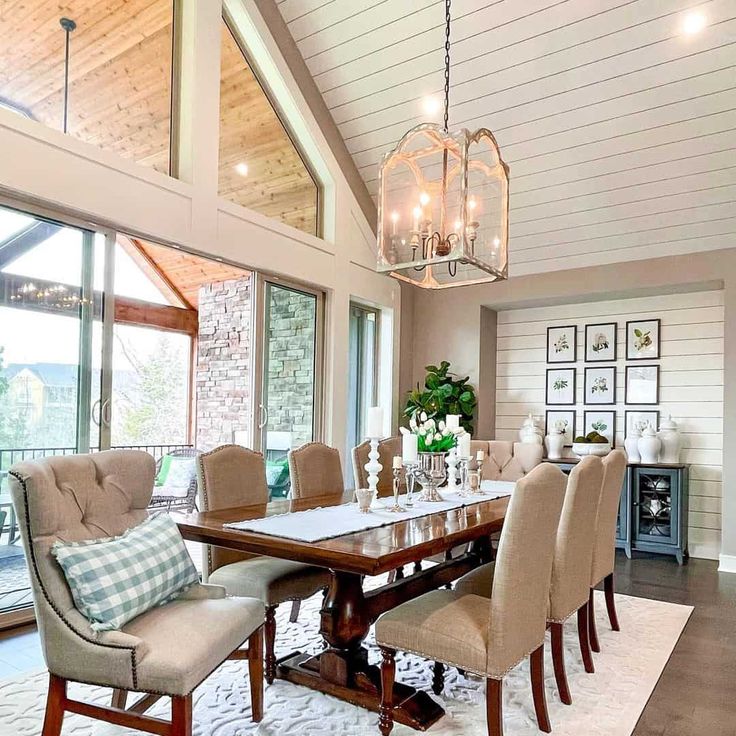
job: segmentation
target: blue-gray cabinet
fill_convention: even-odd
[[[628,464],[621,493],[616,536],[617,547],[625,550],[628,557],[635,551],[673,555],[681,565],[688,558],[688,483],[689,469],[687,465],[657,465]],[[575,457],[551,462],[557,463],[564,473],[569,473],[578,461]]]

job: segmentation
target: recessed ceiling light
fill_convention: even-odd
[[[236,164],[235,169],[238,174],[242,176],[247,176],[248,174],[248,165],[243,162]]]
[[[441,106],[440,100],[435,96],[426,96],[422,101],[422,107],[424,114],[430,117],[434,117],[439,113]]]
[[[707,25],[707,20],[704,14],[700,12],[695,11],[687,14],[682,18],[681,28],[682,32],[687,35],[693,35],[701,31]]]

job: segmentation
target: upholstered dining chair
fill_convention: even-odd
[[[377,494],[378,498],[390,497],[393,493],[393,473],[392,462],[394,457],[402,454],[402,442],[401,437],[390,437],[381,440],[378,444],[379,462],[383,467],[378,476]],[[368,474],[365,467],[369,460],[370,443],[366,440],[352,449],[352,459],[355,488],[366,488],[368,484]],[[400,478],[401,486],[405,487],[405,474],[402,468]]]
[[[329,494],[343,493],[345,491],[340,458],[338,450],[320,442],[310,442],[289,451],[288,458],[291,481],[291,498],[298,499]]]
[[[276,674],[275,641],[276,629],[275,612],[279,604],[289,601],[299,602],[310,597],[329,585],[329,573],[325,569],[288,560],[237,552],[208,545],[204,561],[205,581],[223,586],[232,595],[253,597],[263,601],[266,607],[265,620],[265,663],[267,684],[272,684]],[[238,445],[226,445],[200,455],[198,460],[201,506],[205,512],[238,506],[268,504],[268,494],[263,454]]]
[[[263,603],[253,598],[229,598],[223,587],[197,584],[174,600],[135,617],[119,630],[95,632],[87,619],[75,608],[70,587],[50,550],[56,541],[71,542],[118,536],[146,519],[154,481],[154,459],[145,452],[117,449],[88,455],[50,457],[14,465],[9,472],[10,489],[17,512],[29,571],[43,654],[51,677],[42,736],[59,736],[65,711],[75,713],[151,733],[190,736],[192,732],[192,691],[228,658],[249,659],[252,720],[261,721],[263,697],[262,669]],[[69,698],[66,684],[70,681],[115,688],[111,708]],[[160,697],[172,698],[171,722],[144,715]],[[125,711],[127,691],[146,694]],[[247,652],[238,648],[248,639]]]
[[[572,702],[565,669],[563,631],[565,620],[577,613],[579,642],[586,672],[593,673],[594,667],[588,637],[589,570],[592,558],[595,533],[595,523],[601,491],[603,476],[603,466],[600,457],[589,456],[580,461],[573,469],[569,476],[557,536],[551,582],[547,622],[551,631],[554,672],[561,700],[568,705]],[[495,564],[491,563],[470,572],[456,583],[457,592],[490,596],[495,574]]]
[[[596,652],[600,651],[594,612],[594,588],[602,582],[604,587],[606,606],[610,624],[613,631],[619,631],[620,627],[615,606],[615,586],[614,577],[616,528],[621,492],[627,465],[627,457],[622,449],[611,451],[603,460],[604,471],[601,495],[596,518],[596,528],[592,559],[588,610],[589,634],[592,649]]]
[[[489,736],[502,735],[502,684],[504,676],[530,654],[532,687],[537,720],[541,731],[550,732],[544,689],[544,644],[549,593],[558,523],[564,499],[566,479],[558,467],[543,463],[519,481],[511,497],[500,541],[490,598],[451,590],[433,591],[401,605],[380,617],[375,625],[375,635],[382,652],[379,727],[382,734],[387,736],[393,728],[393,700],[396,650],[404,650],[436,661],[435,678],[441,686],[444,665],[451,665],[485,678]]]

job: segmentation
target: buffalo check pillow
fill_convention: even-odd
[[[159,513],[148,518],[118,537],[71,543],[58,542],[53,545],[51,552],[62,568],[71,591],[76,608],[89,620],[93,630],[101,631],[118,629],[133,618],[155,607],[171,600],[199,581],[199,576],[174,521],[166,513]]]

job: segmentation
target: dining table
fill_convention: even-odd
[[[338,513],[359,515],[352,491],[294,499],[283,499],[207,512],[171,513],[185,539],[245,553],[270,556],[323,567],[330,571],[330,582],[320,613],[320,631],[325,647],[317,653],[294,652],[276,662],[277,677],[322,692],[367,709],[378,712],[380,701],[380,669],[369,662],[365,640],[371,626],[381,614],[407,601],[444,586],[494,557],[490,536],[502,528],[510,496],[471,499],[472,503],[448,510],[432,503],[416,501],[413,518],[402,518],[402,513],[382,514],[381,526],[332,536],[327,528],[323,539],[309,540],[281,536],[257,530],[261,519],[313,510],[318,511],[349,504]],[[396,682],[394,696],[396,722],[424,731],[444,715],[443,707],[425,692]],[[366,579],[394,571],[400,571],[378,586],[365,586]],[[310,514],[299,514],[297,528]],[[256,529],[234,528],[233,524],[247,527],[251,521]],[[429,557],[439,562],[422,565]]]

